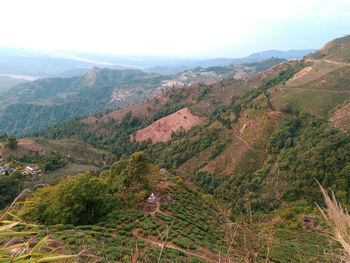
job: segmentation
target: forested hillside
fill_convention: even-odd
[[[87,118],[75,118],[57,124],[30,135],[37,144],[55,149],[64,156],[70,142],[81,146],[74,155],[82,157],[85,148],[104,155],[100,173],[83,173],[32,192],[26,204],[18,208],[17,214],[30,222],[48,225],[55,238],[67,244],[66,251],[76,253],[89,246],[95,247],[85,255],[86,261],[98,254],[98,261],[132,261],[134,257],[150,262],[337,262],[336,255],[341,255],[340,244],[327,237],[329,229],[315,203],[324,206],[318,182],[330,191],[348,208],[350,200],[350,141],[348,124],[350,91],[350,67],[347,63],[314,54],[301,60],[285,61],[246,79],[224,79],[208,84],[201,83],[168,89],[142,103]],[[328,43],[327,50],[348,47],[349,37]]]
[[[189,70],[174,76],[168,76],[151,73],[146,73],[139,70],[114,70],[93,68],[85,74],[76,77],[64,78],[41,79],[36,81],[20,85],[0,94],[0,133],[6,132],[10,134],[22,135],[48,127],[56,123],[76,117],[88,116],[95,112],[97,116],[105,112],[109,112],[121,107],[139,103],[159,93],[163,90],[175,86],[183,86],[198,83],[209,83],[220,79],[233,77],[240,79],[253,75],[283,61],[283,59],[273,58],[254,64],[236,65]]]

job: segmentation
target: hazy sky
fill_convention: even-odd
[[[350,34],[350,0],[287,0],[214,0],[210,1],[200,0],[98,0],[0,0],[0,46],[10,46],[40,49],[72,50],[77,51],[120,54],[124,55],[149,54],[189,57],[239,57],[254,52],[270,49],[294,49],[319,48],[328,40]]]

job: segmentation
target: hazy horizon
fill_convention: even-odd
[[[130,1],[126,2],[103,0],[99,1],[37,0],[30,1],[14,0],[5,0],[0,3],[1,12],[0,23],[4,25],[0,38],[0,47],[22,48],[41,51],[76,52],[111,55],[126,57],[149,56],[203,59],[224,57],[237,58],[266,50],[319,49],[329,40],[349,34],[350,22],[350,1],[346,0],[335,1],[325,0],[293,1],[292,5],[282,5],[280,1],[273,0],[264,2],[253,0],[242,2],[218,0],[214,3],[210,1],[186,1],[182,0],[175,2],[155,0],[147,1]]]

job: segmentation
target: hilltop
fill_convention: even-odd
[[[315,59],[331,60],[332,61],[342,63],[350,63],[350,56],[349,52],[350,46],[350,35],[344,37],[335,39],[329,42],[322,48],[317,52],[316,52],[308,57]]]

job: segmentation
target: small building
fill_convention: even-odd
[[[150,203],[154,203],[156,199],[156,197],[153,192],[149,198],[148,199],[149,204]]]
[[[31,171],[35,170],[29,166],[26,166],[26,169],[30,171]]]

